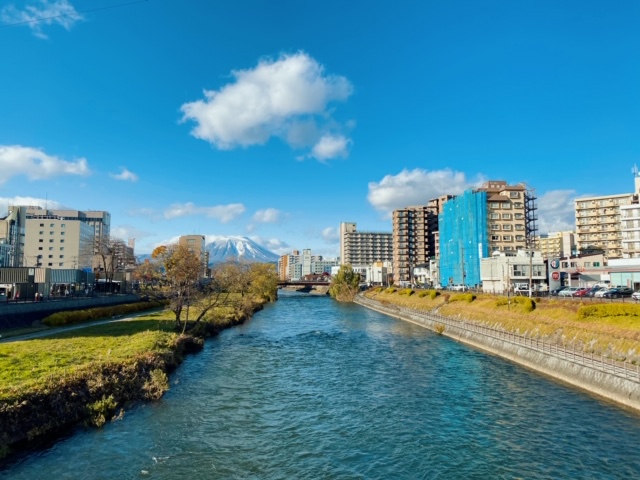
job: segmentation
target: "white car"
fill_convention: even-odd
[[[574,292],[575,292],[580,288],[578,287],[569,287],[563,290],[562,290],[558,293],[558,297],[572,297]]]
[[[637,301],[640,300],[640,291],[635,291],[631,296],[632,299]]]
[[[607,288],[596,291],[594,294],[594,298],[603,298],[606,293],[611,290],[613,289],[611,288]]]

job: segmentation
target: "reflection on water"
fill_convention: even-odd
[[[326,297],[286,294],[245,325],[226,331],[208,343],[202,353],[192,356],[172,377],[172,390],[158,403],[141,406],[127,413],[124,419],[99,430],[82,431],[44,451],[30,456],[0,472],[0,478],[41,478],[45,472],[51,478],[271,478],[408,478],[640,478],[640,417],[548,380],[522,368],[414,326],[353,305],[340,305]]]

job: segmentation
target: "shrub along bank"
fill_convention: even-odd
[[[181,363],[184,354],[201,350],[204,342],[203,337],[244,321],[251,312],[227,310],[211,315],[199,334],[193,331],[186,335],[175,331],[175,322],[170,312],[154,313],[131,321],[110,323],[32,340],[0,344],[0,459],[13,449],[35,445],[41,440],[52,437],[77,425],[99,426],[122,415],[126,407],[133,402],[156,400],[169,388],[167,375]],[[262,302],[255,302],[252,312],[262,307]]]
[[[417,295],[399,295],[395,289],[378,288],[367,291],[365,295],[384,304],[394,304],[425,311],[435,311],[443,315],[493,327],[590,353],[602,355],[621,361],[640,362],[640,305],[584,301],[567,301],[544,298],[533,299],[526,297],[505,297],[486,294],[456,294],[442,293],[432,290],[418,291]]]

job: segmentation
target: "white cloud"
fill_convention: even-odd
[[[44,25],[60,25],[68,31],[72,26],[83,18],[68,0],[57,0],[53,1],[45,0],[39,0],[37,4],[27,5],[21,11],[13,5],[8,5],[2,9],[1,14],[2,21],[6,24],[22,24],[30,27],[34,35],[40,38],[45,39],[49,37],[41,31]]]
[[[317,121],[321,121],[335,129],[337,124],[331,119],[328,105],[333,102],[346,100],[352,94],[352,86],[345,77],[325,74],[323,66],[303,52],[290,55],[282,55],[276,60],[263,59],[252,69],[232,71],[234,81],[223,86],[218,90],[204,90],[204,99],[186,103],[180,107],[183,114],[182,121],[194,121],[196,125],[191,132],[194,137],[205,140],[220,149],[231,149],[241,146],[262,145],[274,136],[282,138],[295,148],[300,148],[313,145],[323,135],[322,128],[317,125]],[[345,151],[338,151],[342,156]]]
[[[118,238],[127,241],[130,239],[139,240],[150,237],[154,236],[154,233],[148,232],[140,229],[135,226],[129,225],[123,225],[119,226],[110,228],[110,233],[112,237]]]
[[[339,231],[337,227],[328,227],[324,229],[323,229],[321,234],[323,238],[327,243],[332,244],[339,243],[340,238],[339,237]]]
[[[183,204],[174,204],[172,205],[164,211],[164,218],[169,219],[187,216],[203,215],[207,217],[216,219],[223,223],[227,223],[242,214],[245,210],[244,204],[233,204],[205,207],[197,206],[191,202]]]
[[[538,198],[538,220],[537,225],[538,229],[538,233],[545,233],[563,231],[575,231],[575,206],[576,190],[553,190],[545,193]]]
[[[120,167],[121,169],[121,173],[117,174],[110,174],[111,177],[117,180],[136,182],[137,181],[139,177],[134,173],[130,171],[125,167]]]
[[[367,198],[370,204],[377,210],[383,212],[388,216],[396,209],[417,205],[425,205],[429,200],[445,194],[451,194],[456,195],[461,193],[465,190],[482,182],[481,177],[474,181],[467,179],[464,173],[447,169],[430,171],[421,169],[415,169],[411,171],[405,169],[396,175],[387,175],[379,182],[370,182],[368,186],[369,192]]]
[[[277,223],[280,219],[282,212],[276,209],[272,208],[266,208],[268,209],[259,210],[253,215],[252,220],[258,223]]]
[[[40,198],[16,196],[14,197],[0,197],[0,217],[4,217],[8,212],[9,205],[20,206],[38,206],[43,208],[54,209],[63,208],[59,202]]]
[[[291,252],[291,246],[285,242],[276,238],[264,239],[258,236],[251,236],[250,239],[254,241],[260,245],[277,254],[282,255],[286,254]]]
[[[351,140],[341,135],[324,134],[320,139],[313,147],[310,156],[318,160],[323,161],[328,159],[340,157],[344,158],[348,156],[348,148],[351,142]]]
[[[31,180],[40,180],[62,175],[77,175],[86,176],[91,174],[85,158],[81,158],[75,161],[65,161],[55,156],[48,155],[39,149],[17,145],[0,145],[0,171],[2,174],[0,177],[0,185],[12,177],[20,175],[25,175]]]

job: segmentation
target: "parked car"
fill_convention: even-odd
[[[636,292],[634,292],[631,296],[632,299],[637,301],[640,300],[640,291]]]
[[[603,298],[618,298],[631,297],[633,293],[633,289],[626,287],[621,287],[617,288],[613,288],[609,290],[603,294]]]
[[[594,295],[594,298],[603,298],[604,295],[611,290],[613,290],[613,288],[604,288],[604,289],[596,291]]]
[[[587,296],[587,295],[590,290],[589,288],[585,287],[581,287],[573,293],[573,296],[576,297],[582,297]]]
[[[574,293],[578,290],[578,287],[568,287],[558,292],[558,297],[572,297]]]
[[[597,292],[601,291],[605,291],[609,289],[609,287],[597,286],[593,286],[589,291],[587,295],[590,297],[594,297]]]
[[[558,296],[560,292],[568,288],[569,287],[563,286],[565,287],[561,287],[554,289],[550,290],[549,294],[552,296]]]

